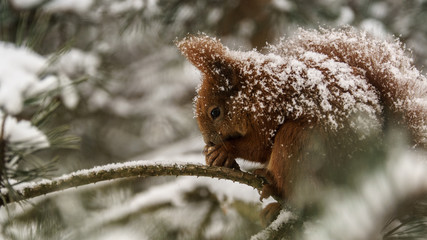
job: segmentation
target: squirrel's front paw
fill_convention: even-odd
[[[232,168],[239,168],[237,163],[236,162],[234,157],[230,156],[223,148],[223,147],[217,145],[211,146],[206,145],[208,146],[205,146],[204,151],[203,151],[206,157],[206,161],[207,165],[212,166],[222,166]]]

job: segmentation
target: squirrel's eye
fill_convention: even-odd
[[[220,116],[221,112],[219,108],[217,106],[216,108],[212,109],[211,113],[210,113],[213,120],[214,120],[218,117]]]

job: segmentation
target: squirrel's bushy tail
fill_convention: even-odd
[[[390,110],[394,114],[398,115],[401,119],[398,123],[404,123],[409,129],[416,144],[423,147],[427,148],[427,78],[419,71],[414,67],[412,58],[408,56],[402,43],[397,40],[391,41],[381,39],[377,39],[364,32],[359,31],[350,27],[337,30],[330,30],[326,29],[316,30],[306,30],[300,29],[295,36],[283,41],[272,50],[283,56],[290,54],[297,56],[307,51],[311,51],[324,54],[329,56],[335,60],[346,63],[352,67],[356,67],[365,71],[367,79],[380,93],[380,98],[385,108]]]

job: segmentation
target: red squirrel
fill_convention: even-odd
[[[407,55],[403,46],[397,39],[393,41],[374,38],[366,33],[350,27],[336,30],[325,29],[315,30],[299,29],[293,37],[283,39],[276,45],[268,45],[266,54],[256,50],[248,51],[234,51],[222,45],[220,41],[202,34],[187,37],[176,44],[183,54],[202,74],[202,80],[195,101],[195,114],[206,145],[205,149],[206,163],[214,166],[237,167],[235,159],[240,158],[251,161],[265,163],[270,184],[263,189],[262,196],[275,195],[287,200],[292,194],[297,180],[311,174],[316,175],[320,164],[328,165],[332,162],[340,166],[356,151],[359,144],[381,135],[386,117],[393,116],[397,124],[407,129],[415,146],[427,148],[427,80],[413,65],[412,59]]]

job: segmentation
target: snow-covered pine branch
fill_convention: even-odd
[[[43,180],[36,182],[31,182],[23,183],[14,187],[14,195],[8,195],[9,191],[5,188],[1,190],[2,198],[5,204],[28,199],[47,194],[67,189],[98,182],[123,178],[161,176],[203,176],[229,180],[250,186],[256,189],[260,190],[266,181],[261,177],[250,173],[223,167],[213,167],[191,162],[180,164],[161,161],[151,161],[141,160],[122,163],[117,163],[99,166],[89,169],[81,170],[55,178],[51,180]]]
[[[38,171],[40,167],[27,167],[25,171],[16,171],[21,161],[37,151],[59,146],[59,141],[63,145],[73,142],[75,138],[64,138],[64,132],[54,128],[41,130],[40,126],[61,103],[67,108],[72,109],[76,107],[79,101],[79,97],[75,88],[73,79],[81,79],[95,74],[99,63],[97,57],[74,49],[67,52],[60,51],[44,57],[26,46],[0,41],[0,100],[1,146],[2,152],[0,162],[0,186],[12,189],[11,185],[21,181],[30,181],[44,174],[44,171]],[[62,141],[66,139],[71,141]],[[29,165],[33,164],[31,160]]]

